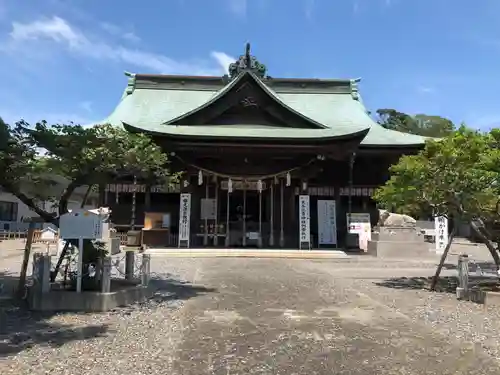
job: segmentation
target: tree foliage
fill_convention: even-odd
[[[390,168],[391,177],[384,186],[376,190],[374,198],[382,205],[391,208],[396,207],[400,211],[410,213],[418,211],[440,214],[453,215],[466,215],[470,218],[496,215],[496,203],[499,197],[500,165],[500,157],[499,138],[496,131],[484,133],[462,127],[457,131],[447,137],[437,141],[430,140],[419,154],[401,157],[398,163]]]
[[[390,168],[391,176],[385,185],[376,190],[374,198],[380,205],[386,208],[409,214],[425,213],[429,214],[450,216],[471,222],[475,231],[474,220],[489,221],[496,220],[498,216],[497,207],[500,197],[500,130],[494,130],[488,133],[484,133],[462,127],[447,137],[436,141],[430,140],[419,154],[401,157],[398,163]],[[487,243],[488,247],[496,261],[498,260],[491,243]],[[484,234],[478,234],[485,241]]]
[[[441,138],[450,134],[455,130],[454,124],[448,119],[438,116],[433,116],[422,114],[411,116],[393,109],[379,109],[376,111],[377,117],[377,122],[385,128],[402,132],[424,136]]]
[[[82,186],[108,183],[114,179],[127,176],[136,176],[140,179],[147,180],[165,181],[170,173],[168,169],[168,157],[151,138],[143,134],[132,134],[109,125],[101,125],[87,128],[77,125],[49,125],[44,121],[31,126],[23,120],[11,126],[0,120],[0,186],[17,197],[47,222],[58,224],[58,216],[67,212],[68,202],[75,189]],[[59,213],[48,212],[40,206],[40,202],[46,199],[51,187],[54,183],[54,176],[63,177],[68,184],[56,199]],[[29,186],[37,187],[30,191]],[[174,174],[171,179],[176,179]]]

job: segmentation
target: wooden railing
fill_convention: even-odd
[[[0,241],[12,240],[27,239],[28,231],[0,231]],[[33,243],[39,243],[43,242],[46,244],[47,240],[42,240],[41,236],[42,232],[41,230],[35,230],[33,236]],[[57,243],[59,238],[57,234],[56,233],[55,239],[48,242],[53,243]]]
[[[28,231],[0,231],[0,241],[26,239]],[[46,243],[55,244],[58,242],[59,238],[58,234],[56,234],[55,239],[50,241],[42,240],[41,236],[42,232],[41,230],[35,230],[33,237],[33,243]],[[169,234],[168,238],[168,242],[167,246],[171,247],[172,245],[173,247],[177,246],[178,240],[178,234]],[[120,243],[123,247],[127,245],[127,232],[120,231],[115,234],[120,239]]]
[[[27,231],[0,231],[0,241],[10,240],[25,239],[26,239],[27,235]]]

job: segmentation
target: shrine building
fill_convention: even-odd
[[[171,171],[184,171],[180,182],[172,186],[148,185],[122,181],[105,187],[104,203],[112,209],[112,221],[118,228],[142,230],[142,243],[149,247],[211,247],[313,248],[344,247],[350,244],[347,219],[349,213],[369,213],[373,226],[379,217],[371,196],[375,188],[383,184],[388,178],[388,168],[404,154],[416,153],[424,145],[425,137],[385,129],[374,121],[363,104],[358,86],[360,79],[327,79],[275,78],[268,75],[267,68],[252,55],[248,43],[246,52],[229,67],[229,74],[224,76],[197,76],[134,74],[128,73],[128,84],[118,105],[108,118],[100,122],[122,127],[128,131],[147,134],[169,154]]]

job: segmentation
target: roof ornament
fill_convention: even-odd
[[[136,78],[136,74],[125,71],[124,74],[128,77],[127,84],[126,93],[128,94],[132,94],[135,88]]]
[[[358,84],[361,80],[361,78],[357,78],[355,79],[351,79],[350,82],[351,94],[354,100],[360,100],[360,96],[359,91]]]
[[[230,64],[228,69],[230,78],[233,79],[241,73],[245,71],[249,71],[263,79],[267,78],[266,72],[267,70],[266,66],[258,61],[255,57],[251,55],[251,48],[250,43],[246,43],[245,54],[240,56],[236,62]]]

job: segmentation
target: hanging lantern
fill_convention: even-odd
[[[202,185],[203,183],[203,174],[201,170],[200,170],[198,174],[198,185]]]
[[[189,185],[189,181],[188,180],[184,180],[183,183],[184,188],[187,188]]]
[[[263,186],[262,180],[259,179],[257,183],[257,187],[260,194],[261,192],[262,194]]]
[[[291,176],[289,172],[287,172],[286,179],[286,185],[287,187],[291,185]]]
[[[307,189],[307,182],[305,181],[302,182],[302,187],[303,191],[306,191]]]
[[[228,192],[231,193],[233,192],[233,182],[230,178],[228,181]]]
[[[274,176],[274,184],[277,185],[279,183],[278,178],[277,176]]]

